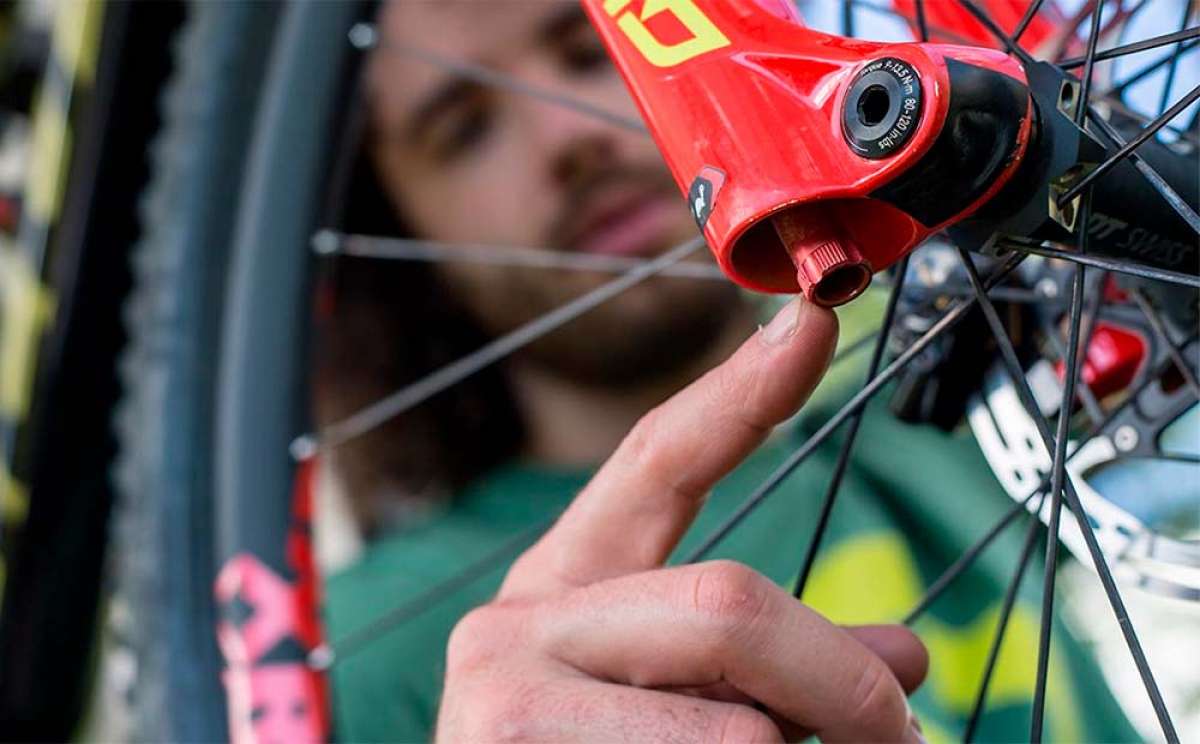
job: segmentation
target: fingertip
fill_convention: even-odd
[[[806,347],[814,353],[818,348],[825,354],[822,369],[826,369],[832,360],[835,351],[840,330],[840,320],[835,310],[806,301],[801,295],[798,299],[800,319],[799,324],[804,332],[796,334],[805,336]]]
[[[785,346],[802,341],[805,345],[821,344],[832,346],[838,336],[838,316],[831,309],[819,306],[805,300],[802,295],[797,295],[777,311],[776,315],[766,326],[760,327],[760,338],[763,344],[769,347]]]
[[[737,393],[727,396],[740,411],[739,416],[759,427],[772,427],[794,414],[806,401],[828,369],[837,339],[838,319],[832,311],[816,306],[797,296],[780,308],[775,317],[741,348],[737,354],[717,371],[717,377],[725,381],[717,388]]]

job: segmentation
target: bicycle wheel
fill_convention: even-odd
[[[304,250],[316,228],[333,223],[339,195],[325,195],[326,172],[333,171],[335,187],[343,182],[345,159],[336,158],[334,145],[356,129],[332,114],[349,93],[354,45],[363,50],[385,44],[372,26],[356,25],[359,8],[313,4],[292,9],[275,51],[242,198],[233,250],[227,306],[220,338],[220,374],[216,390],[216,485],[222,540],[218,595],[226,615],[221,628],[222,645],[235,669],[225,677],[238,699],[231,705],[235,734],[296,724],[309,733],[325,731],[326,720],[312,708],[324,701],[321,683],[304,665],[305,658],[315,670],[325,668],[364,640],[320,645],[318,625],[310,608],[313,590],[311,568],[302,551],[285,553],[289,530],[295,547],[310,515],[302,482],[297,486],[296,468],[287,451],[305,461],[366,433],[498,359],[657,272],[668,270],[687,253],[687,246],[651,262],[609,262],[606,268],[626,271],[603,288],[451,364],[356,415],[334,423],[315,435],[295,437],[304,431],[306,323],[311,285]],[[948,294],[946,278],[926,285],[905,313],[914,317],[931,308],[937,311],[928,328],[884,367],[886,344],[906,280],[903,270],[893,279],[893,296],[871,367],[870,382],[773,476],[692,556],[699,559],[844,422],[855,421],[863,405],[924,351],[951,337],[948,332],[978,304],[983,310],[983,321],[994,334],[1005,367],[1013,374],[1010,390],[1024,405],[1031,402],[1024,362],[1009,339],[1009,329],[996,312],[986,294],[1002,277],[980,278],[975,263],[963,256],[956,292],[970,292],[966,298]],[[1112,171],[1108,179],[1132,186],[1140,199],[1152,191],[1159,205],[1153,214],[1177,213],[1187,223],[1188,200],[1158,193],[1186,189],[1186,176],[1177,184],[1170,170],[1184,161],[1151,138],[1171,119],[1159,116],[1135,142],[1146,148],[1144,158],[1125,168],[1133,148],[1123,148],[1124,137],[1098,115],[1089,124],[1100,132],[1103,165],[1091,172]],[[1042,510],[1056,535],[1061,505],[1064,499],[1076,517],[1081,549],[1095,560],[1114,604],[1120,606],[1119,591],[1103,564],[1103,554],[1064,467],[1071,415],[1060,417],[1058,435],[1053,437],[1036,404],[1030,417],[1037,438],[1045,439],[1043,454],[1053,452],[1026,490],[1046,481],[1009,513],[999,527],[1011,523],[1038,490],[1052,493]],[[1150,281],[1196,287],[1194,278],[1114,248],[1107,257],[1088,258],[1029,241],[1026,233],[1005,241],[1003,248],[1025,252],[1053,252],[1054,257],[1072,261],[1089,260],[1115,273],[1132,272]],[[1018,162],[1041,164],[1040,158],[1024,159],[1017,149],[1006,151],[992,179],[958,198],[956,213],[924,220],[924,235],[991,200],[1010,178],[1048,189],[1047,167],[1017,171]],[[1073,303],[1050,308],[1055,323],[1065,317],[1069,326],[1061,409],[1074,410],[1074,384],[1080,369],[1078,350],[1083,309],[1083,271],[1072,277]],[[543,91],[484,68],[410,48],[406,52],[478,82],[587,109],[554,92]],[[382,256],[387,248],[421,249],[438,260],[450,260],[462,246],[414,246],[317,231],[316,250],[330,254],[353,252]],[[482,571],[498,567],[505,558],[493,555],[443,587],[433,587],[434,595],[442,597]],[[1090,72],[1097,58],[1101,13],[1094,12],[1081,64]],[[1147,666],[1141,666],[1166,738],[1175,739],[1174,730]],[[1078,181],[1055,196],[1068,205],[1076,195],[1070,191],[1104,183],[1098,175]],[[259,638],[246,617],[264,618],[282,615],[268,635]],[[1169,189],[1141,185],[1145,170],[1165,170]],[[939,198],[910,189],[898,198],[916,211],[922,199]],[[932,9],[917,1],[913,11],[923,34]],[[382,622],[392,628],[418,609],[401,607]],[[1056,541],[1050,541],[1047,597],[1052,597]],[[1023,276],[1036,287],[1047,276],[1048,264]],[[1051,97],[1038,98],[1038,105],[1056,111],[1060,90],[1056,86]],[[1028,28],[1041,3],[1011,21]],[[980,14],[981,25],[970,29],[1007,36]],[[996,230],[987,231],[986,240],[976,240],[963,228],[964,241],[976,248],[988,242]],[[1174,340],[1158,348],[1172,360],[1180,350]],[[527,253],[504,260],[564,261]],[[856,274],[848,293],[834,292],[834,300],[860,290],[861,274]],[[519,534],[503,553],[514,554],[529,536]],[[1019,260],[1002,256],[1000,272],[1012,272]],[[1056,40],[1065,55],[1079,45],[1068,38]],[[1039,711],[1045,663],[1039,667],[1039,693],[1034,708]],[[821,540],[819,530],[811,541],[809,565]],[[1151,46],[1188,40],[1178,34],[1169,41],[1150,39]],[[826,502],[831,511],[838,484],[836,477]],[[1019,116],[1023,127],[1033,127],[1024,107]],[[969,227],[979,233],[988,225],[979,218]],[[1089,101],[1087,84],[1072,94]],[[853,427],[842,452],[848,453],[854,442]],[[1128,639],[1137,654],[1138,643],[1130,628]],[[946,584],[936,581],[930,602]],[[710,214],[698,213],[702,226],[709,224]],[[891,248],[895,257],[912,247]],[[860,58],[846,64],[857,73]],[[996,289],[1028,290],[1024,284]],[[967,563],[981,552],[982,547],[966,556]],[[419,601],[426,607],[432,600],[428,594]],[[333,213],[322,210],[326,203],[334,205]],[[1040,736],[1040,725],[1034,725],[1033,738]],[[683,186],[695,185],[689,173]],[[594,261],[582,268],[600,269]],[[1013,142],[1027,135],[1010,135]]]

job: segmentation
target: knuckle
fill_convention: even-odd
[[[666,408],[659,406],[646,413],[633,427],[622,444],[624,461],[632,464],[635,473],[644,478],[651,478],[667,491],[664,495],[669,503],[698,501],[704,490],[695,488],[687,476],[688,468],[681,467],[679,447],[672,446],[670,439],[673,435],[671,426],[667,420],[670,414]]]
[[[879,659],[874,658],[863,667],[850,697],[850,719],[859,721],[872,730],[886,736],[895,736],[904,730],[908,719],[907,707],[902,690],[888,667]]]
[[[642,416],[628,433],[622,446],[626,451],[631,461],[637,464],[638,468],[644,472],[657,469],[661,465],[662,453],[662,448],[659,444],[662,416],[661,408],[654,408]]]
[[[446,654],[447,674],[461,674],[477,669],[490,663],[497,653],[503,637],[499,629],[501,612],[494,605],[485,605],[469,612],[455,625],[448,640]]]
[[[778,727],[768,716],[745,706],[737,705],[730,708],[720,727],[720,734],[717,740],[721,744],[739,744],[783,741],[783,737]]]
[[[767,580],[744,564],[731,561],[715,561],[704,564],[696,574],[692,588],[693,608],[702,616],[712,621],[723,634],[743,632],[757,625],[767,608],[770,598],[770,592]]]
[[[531,583],[541,578],[545,571],[545,555],[548,551],[545,543],[539,542],[519,556],[509,568],[501,588],[500,595],[504,596],[520,592]]]

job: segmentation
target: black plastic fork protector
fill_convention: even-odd
[[[981,210],[949,231],[959,244],[972,248],[986,248],[1000,235],[1011,235],[1075,244],[1077,237],[1049,217],[1051,182],[1077,166],[1094,166],[1112,156],[1116,148],[1105,138],[1080,129],[1059,105],[1064,86],[1078,81],[1049,63],[1035,63],[1026,69],[1036,114],[1031,142],[1019,168],[1010,182]],[[1184,273],[1196,273],[1200,265],[1200,240],[1194,230],[1172,208],[1127,158],[1094,183],[1092,190],[1092,212],[1088,227],[1090,252]],[[1136,151],[1195,211],[1200,203],[1200,157],[1196,147],[1182,144],[1174,148],[1153,137]],[[1128,140],[1137,134],[1137,124],[1131,120],[1114,118],[1111,123]]]

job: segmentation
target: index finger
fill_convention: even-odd
[[[644,416],[552,529],[514,565],[503,585],[502,596],[537,593],[577,586],[662,565],[692,521],[711,487],[750,454],[774,427],[795,413],[815,388],[830,361],[837,337],[837,317],[829,310],[795,298],[726,361]]]

